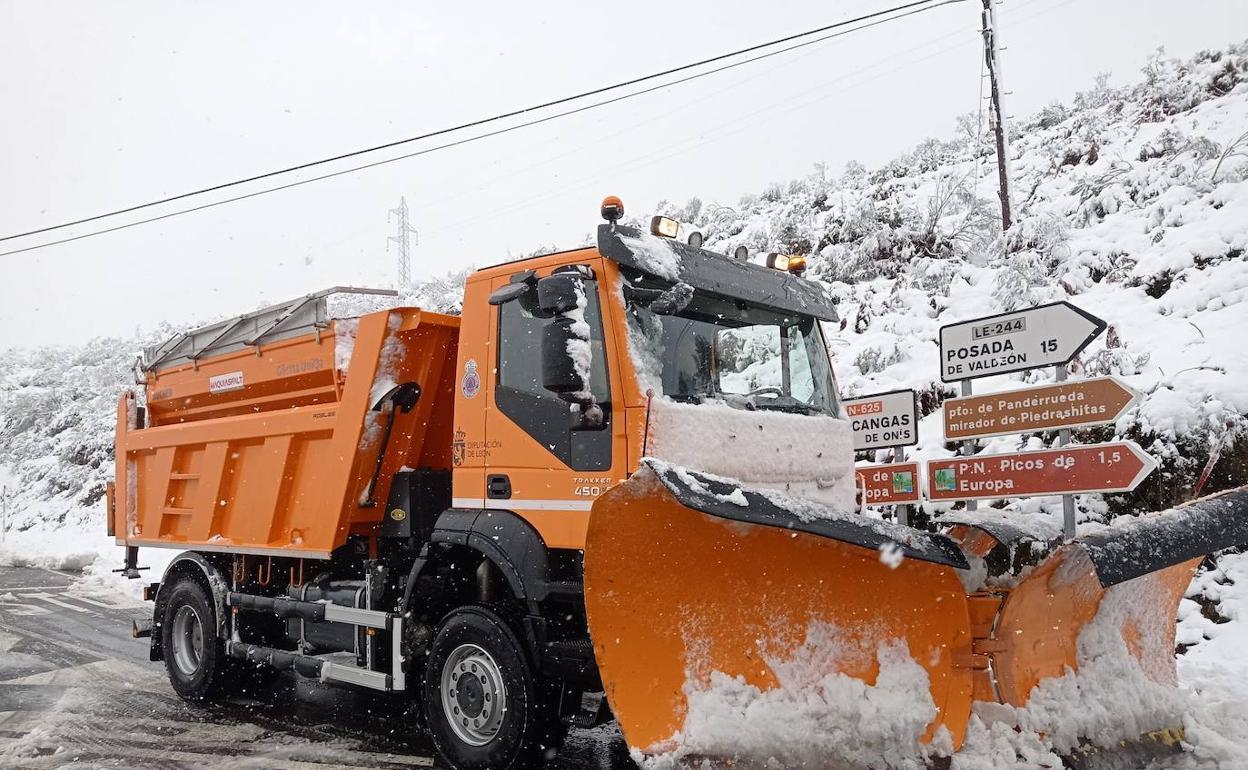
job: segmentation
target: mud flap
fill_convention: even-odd
[[[881,645],[899,645],[925,673],[934,709],[930,723],[918,726],[924,742],[947,731],[953,747],[960,746],[971,710],[970,625],[966,595],[954,569],[967,564],[951,540],[845,513],[814,520],[809,502],[798,514],[775,502],[774,496],[736,489],[700,475],[646,464],[631,479],[596,500],[590,522],[585,555],[586,608],[596,656],[609,701],[630,746],[651,754],[671,750],[686,726],[691,694],[707,687],[716,672],[764,692],[776,690],[785,674],[784,652],[810,645],[815,635],[831,633],[838,641],[814,656],[815,677],[840,673],[874,686],[880,667]]]

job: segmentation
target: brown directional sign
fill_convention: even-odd
[[[1005,454],[980,455],[928,462],[927,471],[927,499],[935,501],[1008,498],[1035,495],[1054,495],[1093,492],[1119,492],[1133,490],[1156,466],[1156,461],[1131,441],[1101,444],[1069,446],[1057,449]]]
[[[865,492],[864,506],[918,503],[920,497],[920,490],[918,464],[911,462],[902,463],[873,465],[861,465],[856,468],[859,488]]]
[[[951,441],[1103,424],[1113,422],[1135,404],[1140,394],[1113,376],[1089,379],[945,400],[943,407],[944,432],[946,440]]]

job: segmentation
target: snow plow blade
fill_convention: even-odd
[[[1248,544],[1248,490],[1240,488],[1159,513],[1142,516],[1059,545],[1010,589],[972,597],[972,603],[984,602],[996,609],[989,631],[977,632],[977,648],[990,658],[991,682],[979,681],[976,698],[1025,707],[1035,687],[1043,680],[1079,670],[1079,639],[1092,622],[1114,625],[1148,680],[1166,684],[1176,683],[1174,644],[1176,611],[1203,556],[1230,547]],[[1012,552],[1026,537],[1006,524],[965,521],[964,525],[987,532],[996,543],[978,545],[963,532],[952,531],[966,549],[985,557],[997,544]],[[1152,725],[1157,730],[1175,725]]]
[[[741,687],[763,708],[791,690],[796,704],[806,696],[803,690],[832,683],[858,693],[854,703],[869,703],[876,684],[885,698],[883,666],[904,666],[913,699],[929,706],[898,728],[917,750],[937,736],[960,745],[970,716],[972,692],[971,634],[967,598],[955,570],[968,564],[952,539],[849,514],[815,519],[810,512],[832,513],[822,505],[737,488],[714,479],[646,461],[631,479],[603,495],[593,505],[585,553],[585,593],[590,632],[607,696],[629,745],[651,755],[698,744],[699,705],[713,702],[717,684]],[[731,740],[707,742],[708,753],[733,755]],[[795,713],[791,728],[808,734],[813,727]]]

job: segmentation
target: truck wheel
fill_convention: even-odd
[[[500,770],[533,766],[548,751],[554,750],[562,733],[550,707],[541,699],[542,687],[534,678],[519,640],[503,620],[491,610],[481,607],[464,607],[451,612],[443,620],[429,650],[422,689],[426,720],[435,748],[446,764],[455,770]]]
[[[199,582],[191,579],[184,579],[174,585],[166,605],[161,629],[165,663],[173,689],[182,697],[191,700],[206,700],[222,694],[224,681],[228,675],[223,640],[218,637],[215,609],[208,593]]]

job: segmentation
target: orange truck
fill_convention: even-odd
[[[1025,578],[1013,556],[1029,535],[1004,524],[970,520],[927,533],[854,512],[853,454],[821,325],[838,317],[822,286],[803,277],[801,257],[771,257],[767,267],[676,240],[676,223],[656,217],[649,232],[624,227],[619,199],[607,199],[596,245],[483,268],[467,278],[460,317],[404,306],[348,318],[330,318],[324,292],[179,335],[145,353],[145,393],[123,393],[117,410],[115,483],[109,487],[108,530],[126,550],[126,572],[136,578],[140,547],[182,549],[145,595],[154,602],[152,624],[135,625],[181,697],[198,701],[263,685],[280,671],[407,696],[420,705],[438,755],[452,768],[518,768],[550,754],[570,727],[616,718],[632,748],[654,755],[678,747],[700,685],[717,672],[766,690],[783,686],[780,664],[759,649],[801,648],[817,628],[833,626],[866,645],[899,642],[921,668],[935,709],[915,740],[957,750],[977,700],[1024,706],[1036,683],[1078,667],[1076,641],[1114,585],[1151,581],[1143,609],[1171,631],[1146,638],[1124,626],[1134,656],[1171,677],[1174,610],[1201,555],[1248,538],[1223,507],[1243,504],[1243,494],[1140,520],[1139,526],[1064,543],[1032,543]],[[882,664],[873,656],[830,656],[819,665],[874,686]],[[972,586],[973,566],[1000,580]]]

